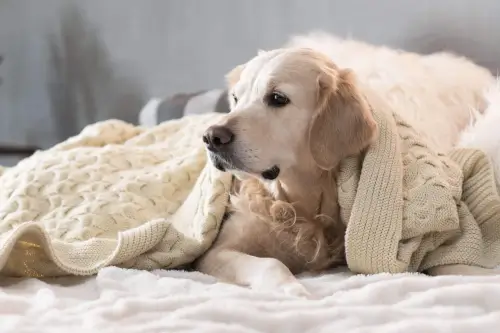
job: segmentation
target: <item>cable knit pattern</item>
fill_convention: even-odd
[[[435,266],[449,264],[466,264],[492,268],[500,264],[500,198],[497,192],[492,167],[486,155],[479,150],[469,149],[457,149],[446,155],[432,151],[417,132],[395,113],[375,107],[373,114],[379,126],[380,136],[364,155],[347,159],[341,164],[339,176],[339,200],[343,220],[347,221],[346,242],[347,264],[352,271],[366,274],[386,272],[395,273],[410,271],[423,271]]]
[[[227,204],[231,175],[219,172],[207,162],[201,136],[206,128],[221,117],[218,113],[189,117],[164,123],[151,129],[145,129],[114,120],[107,121],[88,126],[78,135],[46,151],[42,151],[20,162],[17,166],[0,170],[0,267],[2,274],[17,276],[54,276],[71,274],[82,275],[94,274],[102,267],[112,265],[140,269],[172,268],[188,263],[206,251],[215,238]]]

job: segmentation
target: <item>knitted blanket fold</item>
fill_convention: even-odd
[[[0,274],[14,276],[27,276],[92,275],[104,266],[115,265],[123,267],[141,269],[172,268],[188,263],[203,253],[214,240],[227,205],[231,176],[218,171],[206,162],[206,155],[201,138],[202,132],[222,115],[206,114],[167,122],[151,129],[145,129],[114,120],[90,125],[78,135],[48,150],[39,152],[11,168],[0,168]]]
[[[421,272],[436,266],[450,264],[464,264],[492,268],[500,264],[500,197],[496,188],[492,167],[486,155],[479,150],[469,149],[456,149],[446,154],[434,152],[427,146],[423,137],[395,113],[384,108],[376,107],[372,112],[379,126],[379,137],[363,156],[351,157],[341,163],[338,178],[339,203],[343,220],[347,222],[346,239],[346,253],[348,266],[353,272],[367,274],[378,273]]]

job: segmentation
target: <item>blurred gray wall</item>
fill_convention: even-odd
[[[217,87],[223,85],[223,76],[228,69],[256,54],[256,49],[277,47],[283,44],[290,35],[319,29],[376,43],[422,52],[429,52],[446,49],[466,55],[495,72],[500,68],[500,0],[444,0],[424,1],[402,0],[166,0],[0,0],[0,54],[5,58],[0,70],[3,83],[0,87],[0,142],[30,143],[47,147],[77,132],[86,124],[111,117],[134,121],[141,106],[148,97],[163,96],[178,92]]]

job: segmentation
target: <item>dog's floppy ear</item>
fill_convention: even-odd
[[[242,72],[245,66],[245,64],[241,64],[243,65],[239,65],[234,68],[228,73],[227,73],[225,77],[228,85],[230,87],[234,86],[239,80]]]
[[[358,90],[353,73],[349,70],[337,70],[331,68],[322,72],[318,81],[319,88],[318,107],[312,121],[309,131],[309,144],[312,155],[317,165],[324,170],[332,170],[343,158],[360,152],[370,144],[376,135],[377,131],[377,126],[368,104]]]

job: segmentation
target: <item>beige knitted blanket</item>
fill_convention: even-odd
[[[391,273],[410,271],[423,271],[435,266],[449,264],[467,264],[491,268],[500,264],[500,198],[497,192],[492,167],[486,155],[478,150],[468,149],[456,149],[448,154],[437,153],[428,148],[423,138],[407,123],[386,109],[377,107],[373,112],[379,126],[380,134],[377,140],[363,156],[349,158],[342,163],[338,180],[339,200],[343,220],[347,221],[346,242],[346,253],[348,266],[354,272],[367,274],[384,272]]]
[[[227,204],[231,175],[218,172],[207,163],[201,136],[210,123],[218,120],[221,115],[209,114],[171,121],[150,129],[139,128],[119,121],[107,121],[88,126],[78,135],[46,151],[39,152],[11,168],[0,169],[0,272],[7,275],[26,276],[90,275],[109,265],[140,269],[171,268],[188,263],[203,253],[213,242]]]
[[[107,121],[89,126],[78,135],[46,151],[40,152],[9,169],[0,169],[0,272],[7,275],[26,276],[90,275],[109,265],[141,269],[172,268],[188,263],[203,253],[215,239],[227,203],[231,176],[216,170],[206,163],[206,156],[200,137],[209,124],[218,120],[221,115],[209,114],[167,122],[152,129],[143,129],[118,121]],[[490,268],[500,264],[500,203],[490,163],[482,152],[470,149],[457,149],[447,155],[433,152],[413,129],[396,115],[375,108],[374,115],[379,125],[380,135],[364,156],[352,157],[342,162],[339,174],[339,200],[343,220],[347,221],[346,250],[348,266],[353,272],[366,273],[420,271],[442,264],[471,264]]]

